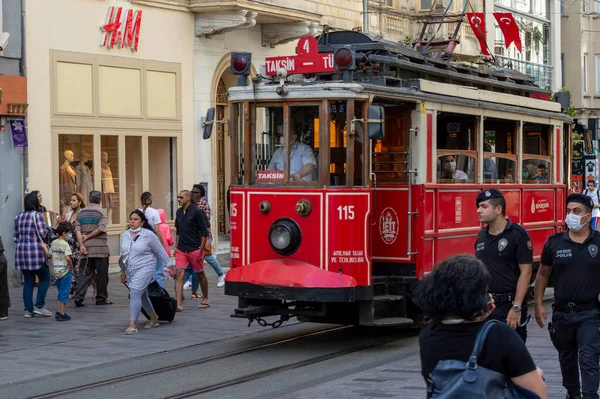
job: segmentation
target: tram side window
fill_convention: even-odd
[[[476,129],[478,121],[476,117],[468,115],[442,113],[438,116],[437,123],[437,179],[438,183],[474,183],[478,182],[477,173],[477,154]]]
[[[407,154],[409,143],[409,130],[411,125],[410,110],[403,107],[398,106],[396,107],[386,107],[385,122],[385,138],[380,140],[375,140],[372,145],[372,170],[376,177],[376,182],[386,182],[407,183]]]
[[[254,136],[252,142],[253,163],[254,169],[253,183],[283,183],[283,174],[267,173],[271,171],[283,170],[283,107],[257,107],[255,111],[255,125]]]
[[[269,167],[270,170],[275,169],[283,169],[283,156],[289,156],[289,171],[290,181],[295,182],[319,182],[319,176],[318,158],[319,144],[318,140],[320,122],[319,115],[319,105],[310,105],[306,106],[290,106],[289,112],[290,116],[289,135],[290,141],[282,144],[287,147],[287,153],[281,155],[274,159]]]
[[[329,108],[330,121],[329,126],[330,164],[329,168],[330,178],[329,184],[333,186],[341,186],[346,185],[346,174],[347,170],[346,157],[347,135],[346,120],[347,122],[347,103],[344,101],[330,101]]]
[[[523,183],[530,184],[547,184],[552,182],[552,161],[551,154],[552,128],[551,126],[528,123],[523,123],[523,152],[522,179]]]
[[[484,120],[484,126],[483,145],[484,149],[483,170],[483,179],[484,183],[490,183],[494,184],[505,183],[509,184],[517,182],[516,176],[517,170],[516,168],[517,164],[516,143],[517,125],[514,121],[502,120],[490,118]]]

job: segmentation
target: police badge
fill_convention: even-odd
[[[527,246],[528,250],[531,250],[529,251],[533,250],[533,245],[531,240],[530,240],[527,242]]]
[[[498,244],[498,250],[501,252],[506,248],[508,244],[508,240],[503,238],[503,239],[500,240]]]
[[[588,248],[588,251],[590,255],[594,258],[597,256],[598,252],[598,248],[595,244],[591,244]]]

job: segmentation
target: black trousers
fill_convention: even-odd
[[[107,287],[109,279],[108,273],[109,263],[109,258],[85,258],[85,257],[80,260],[80,271],[77,280],[77,290],[74,299],[78,301],[84,301],[86,293],[93,277],[96,277],[97,290],[96,295],[96,304],[100,304],[106,301],[108,297]]]
[[[0,251],[0,317],[8,316],[8,309],[10,306],[10,299],[8,287],[8,279],[7,272],[8,266],[7,261],[3,253]]]
[[[597,391],[600,383],[600,311],[595,309],[580,312],[566,313],[555,311],[552,316],[552,322],[549,326],[550,337],[558,353],[564,387],[572,394],[579,394],[581,385],[581,392],[583,398],[599,398]],[[578,377],[581,370],[581,384]]]
[[[510,302],[505,302],[501,303],[496,303],[496,308],[488,318],[498,320],[505,323],[509,312],[512,308],[513,304]],[[525,343],[527,338],[527,325],[517,328],[516,331]],[[521,319],[520,324],[524,324],[528,314],[528,312],[526,304],[523,304],[521,311]]]

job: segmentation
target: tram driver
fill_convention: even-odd
[[[440,179],[452,179],[456,183],[465,183],[468,179],[468,175],[464,171],[457,169],[456,160],[455,155],[448,155],[441,158],[441,170]]]
[[[297,141],[298,137],[294,131],[290,130],[290,146],[292,149],[290,159],[290,179],[293,181],[312,181],[312,172],[316,167],[316,161],[312,147]],[[288,147],[285,142],[284,138],[282,135],[281,140],[282,147],[275,151],[267,169],[270,170],[284,170],[284,151],[286,151]]]

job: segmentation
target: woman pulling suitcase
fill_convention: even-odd
[[[148,296],[147,288],[153,280],[157,261],[163,262],[166,266],[170,266],[171,262],[158,238],[150,226],[143,212],[135,209],[130,215],[129,222],[129,229],[124,232],[121,238],[121,244],[120,251],[121,255],[119,263],[122,269],[121,276],[121,282],[128,285],[130,292],[130,323],[124,334],[129,335],[137,333],[137,321],[142,307],[149,316],[149,321],[144,328],[153,328],[159,326],[158,317]]]

